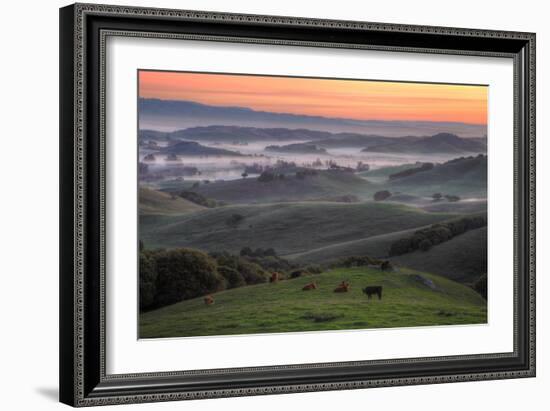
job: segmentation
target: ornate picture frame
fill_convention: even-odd
[[[60,401],[73,406],[85,406],[331,390],[529,377],[535,377],[535,33],[530,33],[268,16],[83,4],[76,4],[60,9],[60,235]],[[108,228],[105,203],[106,193],[106,117],[105,94],[108,81],[106,69],[106,40],[111,37],[124,37],[225,42],[235,44],[256,44],[364,50],[503,58],[513,60],[514,84],[514,177],[514,252],[513,351],[504,352],[410,358],[363,360],[249,367],[111,374],[106,369],[107,344],[106,267],[107,250],[105,240]]]

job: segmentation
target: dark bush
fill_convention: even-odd
[[[271,275],[259,265],[250,261],[246,258],[230,254],[226,252],[222,252],[220,253],[211,253],[211,255],[217,262],[218,266],[225,266],[233,269],[241,274],[247,284],[256,284],[266,282]]]
[[[382,190],[375,193],[373,197],[375,201],[381,201],[385,200],[390,197],[391,197],[391,193],[390,192],[386,190]]]
[[[394,268],[390,261],[383,261],[380,266],[380,269],[383,271],[394,271]]]
[[[430,170],[434,168],[434,164],[432,163],[424,163],[419,167],[404,170],[400,172],[389,175],[389,180],[392,180],[400,178],[406,177],[422,172]]]
[[[253,252],[251,248],[249,247],[243,247],[240,252],[240,256],[252,256],[253,254]]]
[[[473,283],[472,288],[476,291],[485,299],[487,299],[487,274],[482,274],[478,280],[477,280]]]
[[[198,193],[191,191],[183,191],[178,194],[180,197],[199,205],[209,208],[213,208],[219,205],[215,200],[209,199]],[[198,183],[195,183],[197,186],[198,188]],[[195,188],[195,185],[192,186]]]
[[[162,306],[193,298],[221,290],[225,287],[225,280],[217,271],[216,261],[206,254],[200,251],[189,249],[182,248],[158,252],[156,255],[157,277],[157,292],[155,305]]]
[[[419,249],[423,251],[428,251],[432,246],[431,240],[425,239],[421,241],[419,245]]]
[[[300,269],[299,270],[295,270],[290,273],[290,278],[295,279],[293,278],[298,278],[300,277],[308,274],[308,272],[304,270]]]
[[[226,266],[218,267],[218,273],[225,278],[228,289],[240,287],[246,285],[246,282],[243,276],[239,272],[232,268]]]
[[[235,227],[239,225],[245,218],[243,215],[237,214],[233,214],[226,220],[226,224],[232,227]]]
[[[149,253],[141,252],[139,260],[139,300],[140,310],[145,310],[153,307],[155,303],[155,299],[157,291],[156,283],[157,279],[157,271],[154,257]]]
[[[317,264],[310,264],[305,267],[305,269],[308,273],[313,274],[319,274],[323,272],[323,270],[321,266]]]
[[[276,176],[275,175],[275,174],[270,171],[263,171],[257,179],[257,181],[262,182],[270,182],[274,180]]]
[[[472,217],[466,217],[442,223],[434,224],[428,228],[415,231],[411,237],[399,239],[390,246],[389,256],[393,256],[400,255],[420,249],[424,251],[428,250],[432,246],[437,245],[449,240],[455,236],[462,234],[466,231],[483,227],[487,225],[487,220],[485,216],[476,216]]]
[[[396,241],[390,246],[389,255],[391,256],[395,256],[404,254],[409,252],[413,250],[412,246],[412,242],[410,238],[403,238]]]

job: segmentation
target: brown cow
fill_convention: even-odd
[[[275,283],[281,280],[282,280],[282,278],[281,274],[277,272],[273,272],[269,280],[271,284],[272,283]]]
[[[204,297],[204,302],[207,306],[208,305],[214,304],[214,298],[210,295],[208,295]]]
[[[310,290],[317,289],[317,286],[315,282],[312,282],[307,284],[301,289],[304,291],[306,291]]]
[[[341,292],[348,292],[350,288],[350,283],[346,281],[342,281],[334,290],[334,292],[340,293]]]

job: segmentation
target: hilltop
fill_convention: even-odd
[[[212,147],[208,147],[200,144],[196,142],[188,141],[180,141],[170,145],[159,150],[161,153],[185,156],[236,156],[240,157],[243,156],[241,153],[229,150],[218,148]]]
[[[411,141],[405,141],[401,140],[382,145],[377,145],[363,149],[363,151],[370,152],[410,154],[412,153],[425,154],[453,154],[476,153],[485,153],[487,150],[487,145],[476,139],[461,138],[455,134],[447,133],[439,133],[430,137],[426,137],[419,139],[415,139]]]
[[[202,212],[182,215],[162,216],[145,215],[140,217],[140,237],[148,248],[169,247],[190,247],[210,251],[225,251],[237,253],[244,247],[274,248],[279,255],[302,253],[313,249],[340,243],[420,227],[449,219],[456,214],[436,213],[428,213],[415,208],[393,203],[382,204],[372,202],[360,203],[308,202],[227,206],[203,210]]]
[[[434,193],[439,192],[444,194],[461,195],[473,197],[486,197],[487,193],[487,156],[481,155],[475,156],[457,158],[441,164],[436,164],[433,168],[407,176],[391,180],[385,184],[386,188],[392,191],[400,191],[410,194],[417,194],[430,196]]]
[[[261,181],[257,178],[248,178],[226,181],[216,181],[209,184],[202,184],[194,190],[209,198],[233,204],[299,201],[317,198],[350,195],[360,196],[370,188],[370,183],[364,179],[350,172],[335,170],[319,170],[303,176],[299,172],[284,174],[283,179],[279,175],[271,181]]]
[[[199,211],[205,208],[180,197],[170,195],[170,194],[155,190],[141,186],[139,188],[139,215],[176,215],[183,214],[195,211]]]
[[[442,131],[470,137],[483,136],[486,132],[486,126],[456,122],[406,121],[396,120],[366,120],[286,113],[255,110],[248,107],[208,105],[192,101],[178,100],[168,100],[140,98],[138,104],[140,129],[153,129],[163,131],[171,131],[195,127],[205,127],[217,125],[271,128],[305,129],[325,132],[342,133],[342,132],[381,135],[391,137],[414,135],[422,136],[435,134]]]

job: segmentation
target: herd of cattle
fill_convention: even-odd
[[[379,300],[383,299],[382,298],[382,292],[383,286],[368,286],[362,289],[362,292],[368,296],[366,297],[370,300],[373,295],[377,295]],[[350,283],[347,281],[342,281],[333,291],[336,293],[342,293],[350,291]],[[315,281],[313,281],[302,287],[302,291],[307,291],[319,289]],[[270,283],[276,283],[284,278],[282,276],[280,273],[274,272],[269,279]],[[212,295],[208,295],[204,297],[204,302],[206,305],[210,305],[214,304],[214,299]]]

